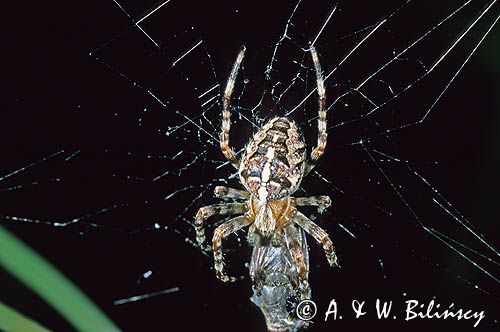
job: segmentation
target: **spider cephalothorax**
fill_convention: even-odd
[[[310,50],[316,72],[317,90],[319,97],[318,128],[318,143],[307,158],[305,142],[300,130],[294,122],[284,117],[278,117],[269,121],[252,137],[240,159],[229,145],[230,115],[230,102],[238,71],[244,56],[245,48],[242,47],[234,64],[224,92],[220,144],[223,154],[239,172],[240,180],[247,191],[219,186],[215,188],[216,196],[231,202],[202,207],[197,213],[195,223],[197,242],[204,248],[205,237],[203,221],[213,215],[239,215],[216,228],[212,242],[214,257],[214,267],[218,278],[224,281],[235,281],[225,274],[221,249],[222,239],[249,225],[248,238],[250,244],[256,246],[257,252],[266,253],[261,260],[255,258],[251,271],[252,279],[260,288],[273,287],[267,277],[277,271],[287,277],[291,288],[298,287],[301,298],[309,298],[307,251],[302,230],[308,233],[323,246],[329,263],[333,266],[337,264],[337,260],[332,243],[327,233],[296,208],[300,206],[317,206],[320,213],[330,205],[330,198],[326,196],[290,197],[299,188],[302,178],[310,172],[325,149],[327,137],[326,128],[325,91],[318,56],[313,46]],[[273,251],[268,245],[278,249]],[[264,303],[263,298],[257,300]]]

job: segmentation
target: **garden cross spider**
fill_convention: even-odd
[[[238,171],[241,182],[247,191],[219,186],[215,188],[215,195],[231,202],[201,207],[196,214],[195,221],[196,238],[199,245],[204,248],[205,236],[203,221],[212,216],[239,215],[216,228],[213,236],[212,245],[216,275],[222,281],[235,281],[236,278],[225,275],[221,245],[222,239],[248,225],[248,243],[253,246],[270,243],[277,248],[285,244],[290,251],[300,282],[304,297],[308,297],[308,270],[303,247],[293,234],[297,234],[296,227],[302,228],[323,246],[328,261],[331,266],[338,266],[332,242],[326,232],[298,210],[297,206],[316,206],[319,212],[323,212],[331,203],[329,196],[290,197],[298,189],[303,177],[309,173],[324,152],[327,140],[325,103],[326,99],[322,73],[316,49],[311,46],[310,51],[316,72],[317,90],[319,97],[318,138],[317,145],[307,159],[304,137],[295,122],[283,117],[277,117],[270,120],[255,134],[246,147],[241,159],[237,156],[229,144],[230,118],[230,101],[239,68],[244,57],[246,47],[242,46],[231,71],[224,93],[222,116],[222,130],[220,136],[220,146],[224,155]]]

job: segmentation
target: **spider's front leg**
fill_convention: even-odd
[[[195,223],[196,239],[201,248],[208,250],[211,248],[203,245],[206,239],[203,224],[204,220],[205,220],[212,216],[217,215],[224,216],[237,214],[241,214],[245,213],[246,209],[246,203],[224,203],[220,204],[212,205],[201,207],[198,211],[195,218]]]
[[[318,211],[320,214],[324,212],[327,208],[331,206],[331,201],[330,197],[325,195],[320,195],[322,196],[318,196],[300,197],[292,198],[291,201],[292,206],[316,206]]]
[[[292,219],[298,226],[302,228],[315,239],[318,243],[322,245],[326,255],[326,257],[331,267],[332,266],[339,266],[337,257],[334,250],[333,244],[328,235],[324,230],[304,215],[298,211],[294,207],[292,212],[294,215]]]
[[[214,259],[214,266],[216,273],[217,278],[224,282],[233,282],[237,280],[237,278],[227,276],[224,271],[224,265],[222,252],[221,247],[222,243],[222,239],[235,232],[251,224],[251,220],[245,216],[240,216],[234,218],[219,226],[215,229],[212,243],[213,247]]]

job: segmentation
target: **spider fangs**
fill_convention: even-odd
[[[216,187],[215,195],[229,202],[202,207],[196,215],[195,226],[197,241],[200,246],[204,247],[205,237],[203,221],[211,216],[239,215],[216,228],[213,235],[212,246],[214,257],[214,267],[218,278],[223,281],[234,281],[236,278],[225,275],[221,246],[222,239],[244,227],[249,226],[248,239],[251,245],[271,243],[275,247],[286,245],[290,250],[294,265],[299,277],[303,298],[309,297],[308,276],[308,265],[305,260],[306,255],[300,241],[290,234],[297,234],[297,227],[301,228],[311,235],[323,248],[330,266],[337,266],[337,261],[332,242],[326,232],[295,208],[301,206],[316,206],[321,213],[331,204],[329,196],[295,197],[290,196],[299,188],[302,178],[310,172],[324,151],[327,139],[325,102],[326,98],[321,69],[315,48],[311,46],[310,51],[315,68],[319,101],[317,146],[312,150],[311,155],[307,158],[304,139],[300,130],[294,122],[284,117],[273,118],[260,129],[249,142],[241,159],[237,157],[234,151],[229,144],[230,116],[230,101],[238,71],[244,56],[245,48],[242,46],[231,72],[224,92],[222,113],[223,117],[220,138],[220,144],[223,154],[239,172],[240,179],[246,190],[223,187]]]

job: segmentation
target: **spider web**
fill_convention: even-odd
[[[241,188],[234,170],[220,153],[218,138],[221,119],[221,94],[240,45],[245,43],[247,50],[232,99],[231,143],[239,152],[257,129],[273,116],[289,116],[301,126],[310,147],[317,139],[317,99],[314,70],[307,48],[316,45],[324,73],[327,98],[329,139],[325,155],[296,195],[330,195],[334,205],[315,221],[331,235],[343,268],[329,269],[319,246],[310,238],[311,263],[310,284],[320,313],[311,330],[325,330],[340,326],[433,327],[471,328],[471,321],[427,320],[405,323],[401,308],[407,299],[434,300],[443,306],[485,311],[482,328],[497,326],[499,267],[496,233],[498,185],[497,131],[498,90],[498,20],[500,11],[496,1],[459,1],[453,4],[428,1],[387,1],[371,4],[355,1],[284,2],[248,4],[229,2],[203,4],[171,0],[142,2],[114,1],[98,3],[60,17],[44,7],[19,22],[59,22],[58,30],[49,25],[40,31],[21,23],[12,38],[13,54],[5,116],[2,120],[4,141],[0,177],[1,223],[50,259],[90,295],[124,330],[146,330],[180,321],[186,329],[202,328],[264,330],[264,320],[250,302],[251,283],[248,277],[232,285],[216,281],[211,259],[194,244],[193,217],[199,207],[217,202],[212,193],[217,184]],[[225,240],[227,268],[231,274],[246,276],[250,252],[242,232]],[[393,321],[376,320],[373,309],[365,320],[349,317],[351,300],[366,300],[371,308],[376,298],[394,301],[398,317]],[[12,293],[1,295],[51,328],[69,328],[37,298],[29,300],[38,305],[26,307]],[[322,321],[330,299],[336,299],[345,317],[343,321]],[[228,219],[213,218],[208,223],[209,232]]]

